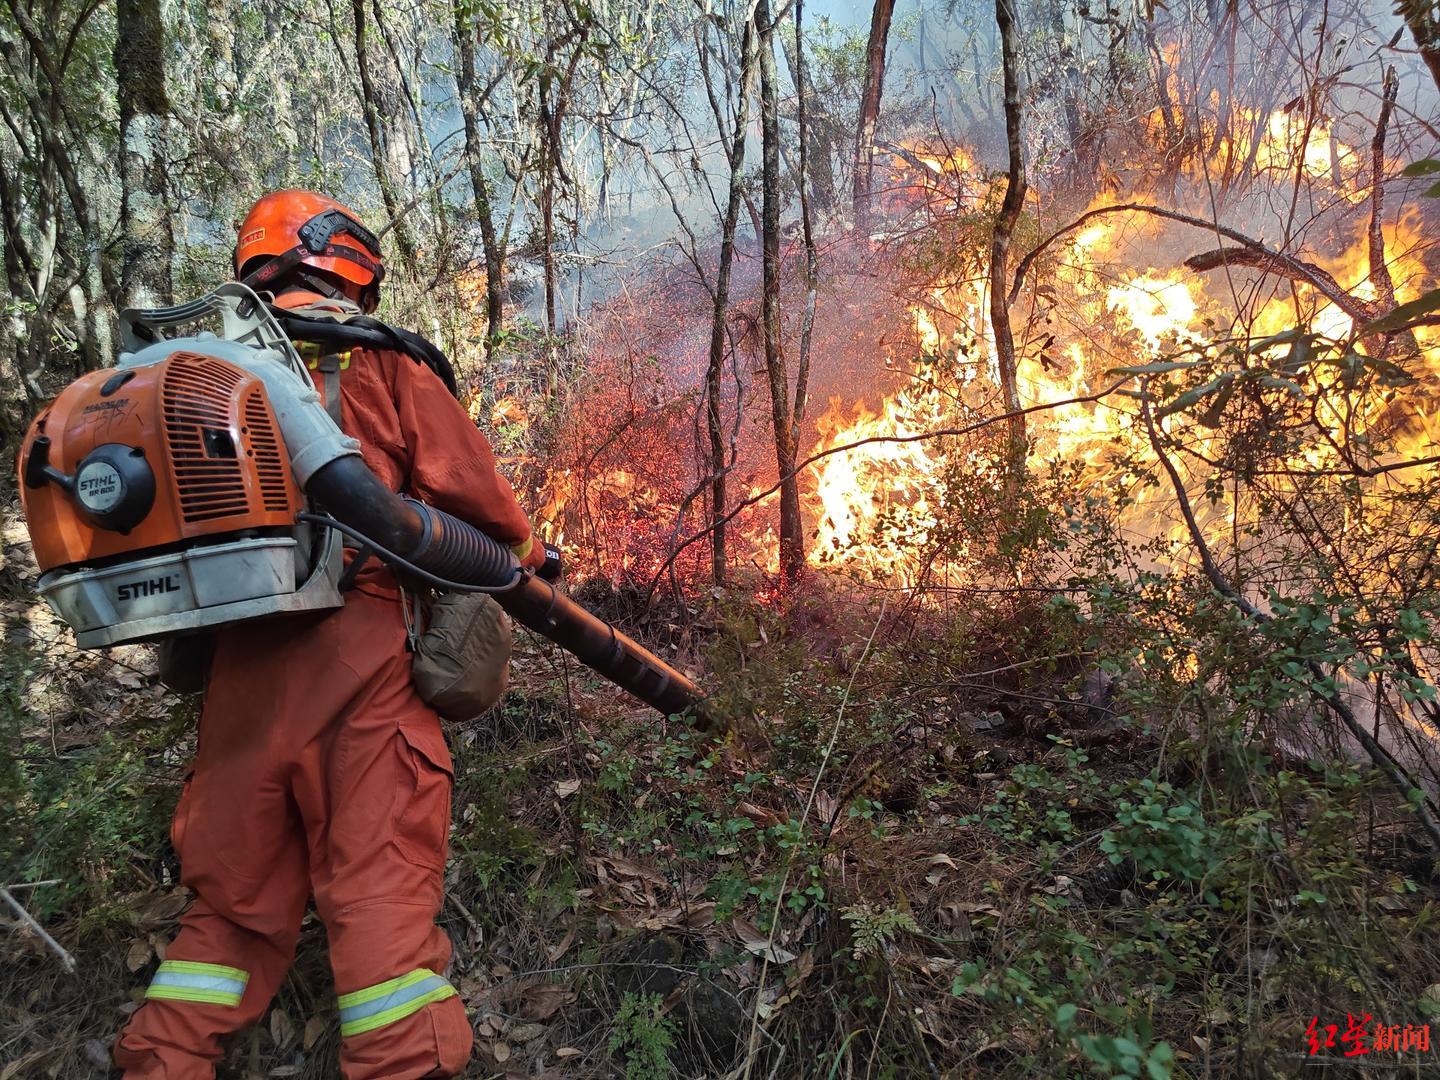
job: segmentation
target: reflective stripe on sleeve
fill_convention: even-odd
[[[457,991],[442,977],[426,969],[416,969],[410,973],[339,997],[342,1036],[356,1035],[395,1022],[416,1012],[429,1003],[455,996]]]
[[[235,1007],[240,1005],[250,974],[238,968],[200,962],[176,960],[162,962],[146,991],[146,998],[193,1002]]]

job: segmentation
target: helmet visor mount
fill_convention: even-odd
[[[331,208],[318,213],[301,226],[298,232],[299,240],[312,254],[324,254],[333,236],[338,233],[347,233],[362,243],[378,261],[380,249],[379,239],[369,229],[341,209]]]

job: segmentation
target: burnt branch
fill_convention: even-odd
[[[1045,238],[1020,261],[1013,276],[1009,299],[1012,305],[1018,297],[1026,276],[1038,258],[1056,242],[1096,218],[1115,213],[1142,213],[1205,230],[1240,246],[1243,252],[1222,248],[1185,261],[1193,269],[1211,269],[1226,262],[1243,264],[1263,256],[1267,266],[1309,283],[1353,318],[1369,309],[1347,293],[1328,272],[1289,255],[1274,250],[1257,240],[1215,221],[1143,203],[1132,202],[1109,205],[1090,210]],[[1363,321],[1370,321],[1378,312],[1358,316]]]
[[[1378,306],[1359,300],[1343,289],[1331,274],[1318,267],[1255,243],[1254,246],[1223,247],[1193,255],[1184,261],[1185,267],[1198,272],[1210,271],[1226,265],[1253,267],[1267,273],[1308,284],[1360,325],[1378,317],[1384,312]]]
[[[1382,226],[1386,138],[1388,125],[1398,91],[1398,78],[1395,67],[1387,68],[1384,78],[1381,107],[1371,145],[1371,212],[1368,229],[1369,276],[1380,302],[1386,310],[1395,308],[1396,302],[1394,284],[1386,261],[1384,237]]]

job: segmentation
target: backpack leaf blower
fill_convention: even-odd
[[[514,619],[560,645],[597,672],[666,715],[687,712],[708,725],[698,688],[686,676],[519,564],[510,549],[446,512],[391,491],[364,464],[357,441],[343,434],[319,399],[308,370],[274,316],[249,288],[232,282],[187,305],[121,314],[122,353],[116,368],[87,373],[69,386],[31,423],[19,459],[22,503],[40,570],[40,591],[85,649],[167,638],[252,619],[340,607],[344,534],[410,576],[448,590],[489,592]],[[169,337],[165,333],[219,319],[221,331]]]

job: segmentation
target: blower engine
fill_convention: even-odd
[[[121,314],[122,353],[116,368],[89,373],[68,386],[32,424],[19,454],[22,502],[41,574],[40,591],[86,649],[167,638],[241,621],[341,606],[342,533],[415,579],[449,590],[489,592],[514,619],[554,641],[605,677],[667,715],[688,711],[705,723],[701,694],[690,679],[520,565],[509,549],[452,515],[390,491],[363,463],[357,441],[344,435],[324,408],[303,362],[269,310],[249,288],[233,282],[188,305]],[[223,332],[166,335],[218,317]]]

